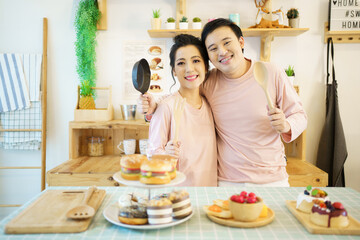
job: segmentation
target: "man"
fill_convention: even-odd
[[[202,92],[207,99],[213,112],[217,135],[218,161],[218,176],[219,186],[230,186],[234,185],[251,186],[289,186],[286,170],[286,159],[281,138],[286,142],[290,142],[297,138],[305,129],[307,124],[307,117],[301,103],[300,99],[286,77],[284,70],[269,63],[265,63],[268,73],[268,90],[275,105],[274,109],[269,110],[264,92],[255,80],[253,72],[254,61],[245,58],[243,54],[244,42],[241,30],[238,26],[226,19],[217,19],[205,24],[202,34],[202,41],[207,50],[210,60],[215,67],[210,73],[203,85]],[[141,96],[141,102],[137,105],[145,112],[152,113],[156,107],[156,103],[150,95]]]

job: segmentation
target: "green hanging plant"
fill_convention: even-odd
[[[80,96],[85,97],[93,97],[95,94],[94,90],[90,88],[97,86],[96,85],[96,68],[95,64],[96,60],[96,53],[95,49],[97,42],[96,43],[97,24],[101,16],[101,14],[98,8],[97,1],[91,0],[81,0],[78,6],[75,19],[75,23],[76,37],[75,48],[77,59],[77,65],[76,69],[80,80]]]

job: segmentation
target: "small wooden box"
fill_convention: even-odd
[[[107,108],[91,109],[92,110],[84,109],[79,109],[80,93],[80,88],[78,85],[78,98],[76,107],[74,111],[74,121],[108,121],[113,120],[114,110],[113,112],[112,97],[112,91],[111,86],[108,88],[101,88],[95,87],[91,89],[104,90],[109,90],[109,97],[108,104]]]

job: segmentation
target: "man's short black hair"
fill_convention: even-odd
[[[221,27],[227,26],[228,27],[232,30],[238,39],[243,36],[242,32],[239,26],[238,26],[231,21],[227,19],[222,18],[218,18],[209,22],[204,26],[201,36],[201,40],[205,47],[205,41],[208,35],[218,28]]]

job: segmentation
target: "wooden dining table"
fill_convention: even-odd
[[[160,229],[152,229],[148,230],[140,229],[130,229],[110,222],[104,216],[104,210],[109,208],[109,206],[116,206],[118,199],[125,194],[136,192],[142,194],[148,194],[148,189],[143,188],[126,187],[98,187],[99,190],[105,190],[106,194],[101,204],[87,229],[83,232],[77,233],[48,233],[26,234],[6,234],[4,230],[7,224],[14,218],[27,208],[42,195],[51,190],[78,191],[87,189],[84,187],[49,187],[44,191],[40,193],[1,221],[0,226],[3,230],[0,234],[0,239],[129,239],[133,240],[138,239],[219,239],[303,239],[360,239],[360,235],[322,235],[309,233],[306,229],[289,210],[286,206],[286,200],[296,200],[299,193],[303,192],[306,188],[296,187],[194,187],[171,187],[151,189],[151,196],[170,192],[174,190],[184,189],[189,192],[194,214],[191,218],[180,224]],[[265,204],[274,212],[275,216],[272,222],[262,227],[248,228],[241,228],[225,226],[215,223],[209,219],[203,210],[203,205],[211,205],[213,200],[218,199],[228,199],[231,195],[240,193],[242,191],[253,192],[264,199]],[[360,193],[351,188],[321,188],[326,191],[332,201],[341,201],[349,213],[354,219],[360,220]]]

